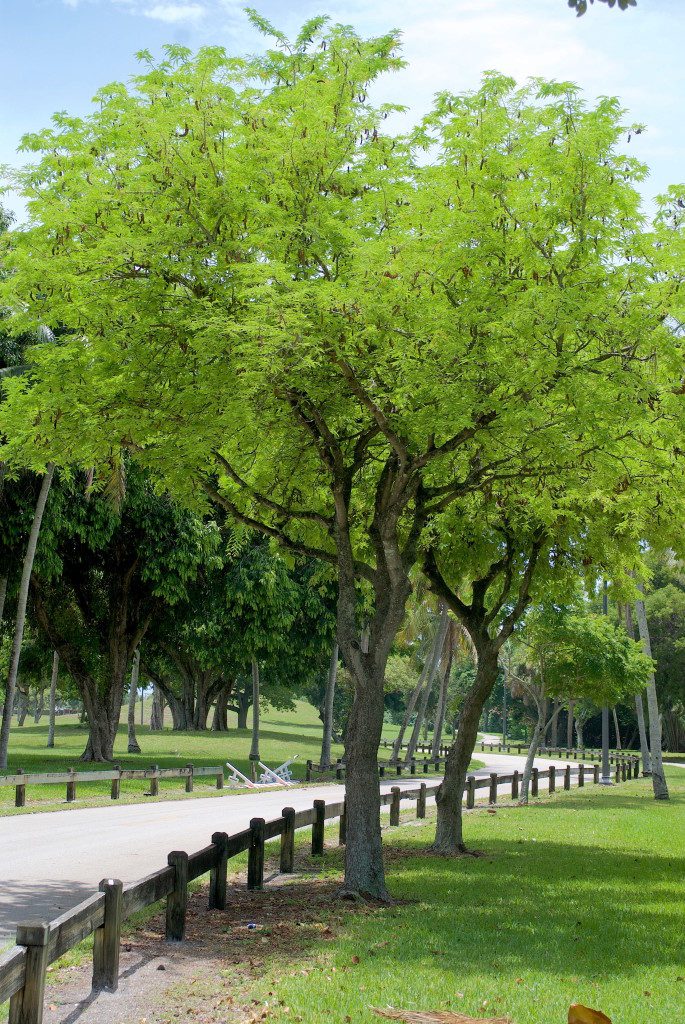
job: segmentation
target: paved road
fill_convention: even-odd
[[[313,799],[324,798],[331,803],[342,798],[342,785],[324,785],[213,798],[77,809],[0,818],[0,946],[12,938],[17,922],[33,918],[51,920],[92,893],[103,877],[117,877],[128,883],[164,865],[170,849],[193,851],[207,845],[214,831],[238,832],[247,826],[252,817],[277,818],[285,805],[299,810],[311,807]],[[475,753],[487,766],[475,773],[483,777],[496,770],[504,775],[524,766],[525,757]],[[392,787],[396,782],[383,783],[384,791]],[[402,786],[409,785],[409,778],[400,779]],[[503,794],[510,787],[501,786]]]

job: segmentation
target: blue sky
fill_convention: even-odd
[[[651,166],[652,174],[642,189],[648,199],[671,183],[685,181],[685,133],[682,109],[685,98],[685,0],[638,0],[638,7],[622,13],[598,3],[580,20],[560,0],[266,0],[251,3],[285,31],[293,30],[311,14],[326,13],[369,34],[397,28],[403,31],[408,68],[379,85],[379,97],[408,104],[413,118],[428,108],[433,94],[440,89],[459,91],[475,87],[483,70],[496,68],[521,80],[533,75],[575,80],[593,97],[604,94],[619,95],[634,121],[646,123],[648,131],[631,142],[632,152]],[[165,42],[182,42],[188,45],[219,44],[233,51],[257,50],[263,43],[249,28],[240,0],[0,0],[0,164],[15,164],[23,159],[15,153],[21,134],[44,127],[56,109],[85,114],[92,96],[103,83],[127,78],[136,70],[135,51],[145,48],[157,54]],[[12,195],[5,201],[21,216],[21,206]]]

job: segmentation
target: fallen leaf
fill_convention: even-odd
[[[377,1015],[385,1018],[403,1021],[407,1024],[512,1024],[511,1018],[474,1018],[451,1011],[419,1011],[399,1010],[391,1008],[386,1009],[372,1008]]]
[[[600,1011],[588,1008],[580,1004],[573,1004],[569,1009],[568,1020],[568,1024],[612,1024],[612,1020]]]

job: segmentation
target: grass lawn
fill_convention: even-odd
[[[596,787],[564,794],[525,809],[476,810],[467,816],[468,842],[486,852],[485,857],[450,860],[423,854],[433,829],[411,825],[387,833],[390,887],[399,904],[369,913],[345,912],[332,940],[309,947],[299,963],[296,956],[270,964],[252,995],[270,1002],[269,1021],[338,1024],[379,1020],[368,1008],[390,1006],[420,1010],[451,1009],[478,1017],[507,1015],[517,1024],[565,1024],[569,1005],[576,1000],[603,1011],[617,1024],[672,1024],[685,1018],[685,772],[670,770],[671,802],[655,804],[649,781],[636,781],[609,791]],[[326,851],[327,870],[336,870],[337,851]]]
[[[169,726],[163,732],[150,732],[148,725],[136,726],[137,738],[143,752],[139,755],[127,754],[126,709],[123,710],[115,748],[115,761],[123,767],[148,769],[153,763],[163,767],[176,767],[190,762],[198,766],[223,766],[227,760],[248,775],[251,732],[233,727],[227,733],[199,732],[173,732]],[[87,741],[87,727],[79,724],[76,716],[57,717],[55,747],[47,750],[47,720],[45,716],[37,726],[29,717],[21,728],[14,724],[11,732],[9,764],[6,774],[12,774],[21,769],[26,772],[60,772],[72,767],[79,771],[111,767],[107,765],[86,765],[79,760]],[[304,779],[306,760],[319,761],[322,727],[316,708],[305,702],[297,702],[295,710],[288,712],[267,708],[261,715],[261,759],[271,767],[297,755],[297,760],[292,767],[295,777]],[[65,788],[57,785],[27,786],[25,809],[14,811],[14,788],[0,786],[0,815],[65,808]],[[187,799],[221,794],[214,789],[214,778],[196,780],[193,794],[185,795],[183,779],[160,781],[160,798]],[[75,807],[109,802],[110,783],[83,783],[78,786]],[[120,802],[141,801],[149,787],[148,781],[122,782]],[[392,739],[397,733],[397,726],[384,725],[383,738]],[[335,744],[331,752],[334,759],[342,755],[343,747]],[[380,756],[383,760],[390,752],[381,748]],[[235,721],[235,715],[230,714],[229,725]]]

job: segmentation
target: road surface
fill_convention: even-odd
[[[96,890],[102,877],[114,877],[130,882],[164,866],[171,849],[192,852],[208,844],[214,831],[237,832],[248,826],[251,817],[261,816],[267,820],[279,816],[285,805],[300,810],[311,807],[314,799],[341,800],[344,790],[343,785],[323,785],[230,795],[220,798],[110,806],[0,817],[0,947],[6,945],[14,934],[16,923],[30,919],[52,920]],[[503,775],[524,767],[525,757],[475,752],[475,756],[487,765],[473,774],[483,777],[496,770]],[[385,792],[395,785],[410,786],[412,780],[407,776],[382,784]],[[500,787],[503,794],[511,788],[507,785]]]

